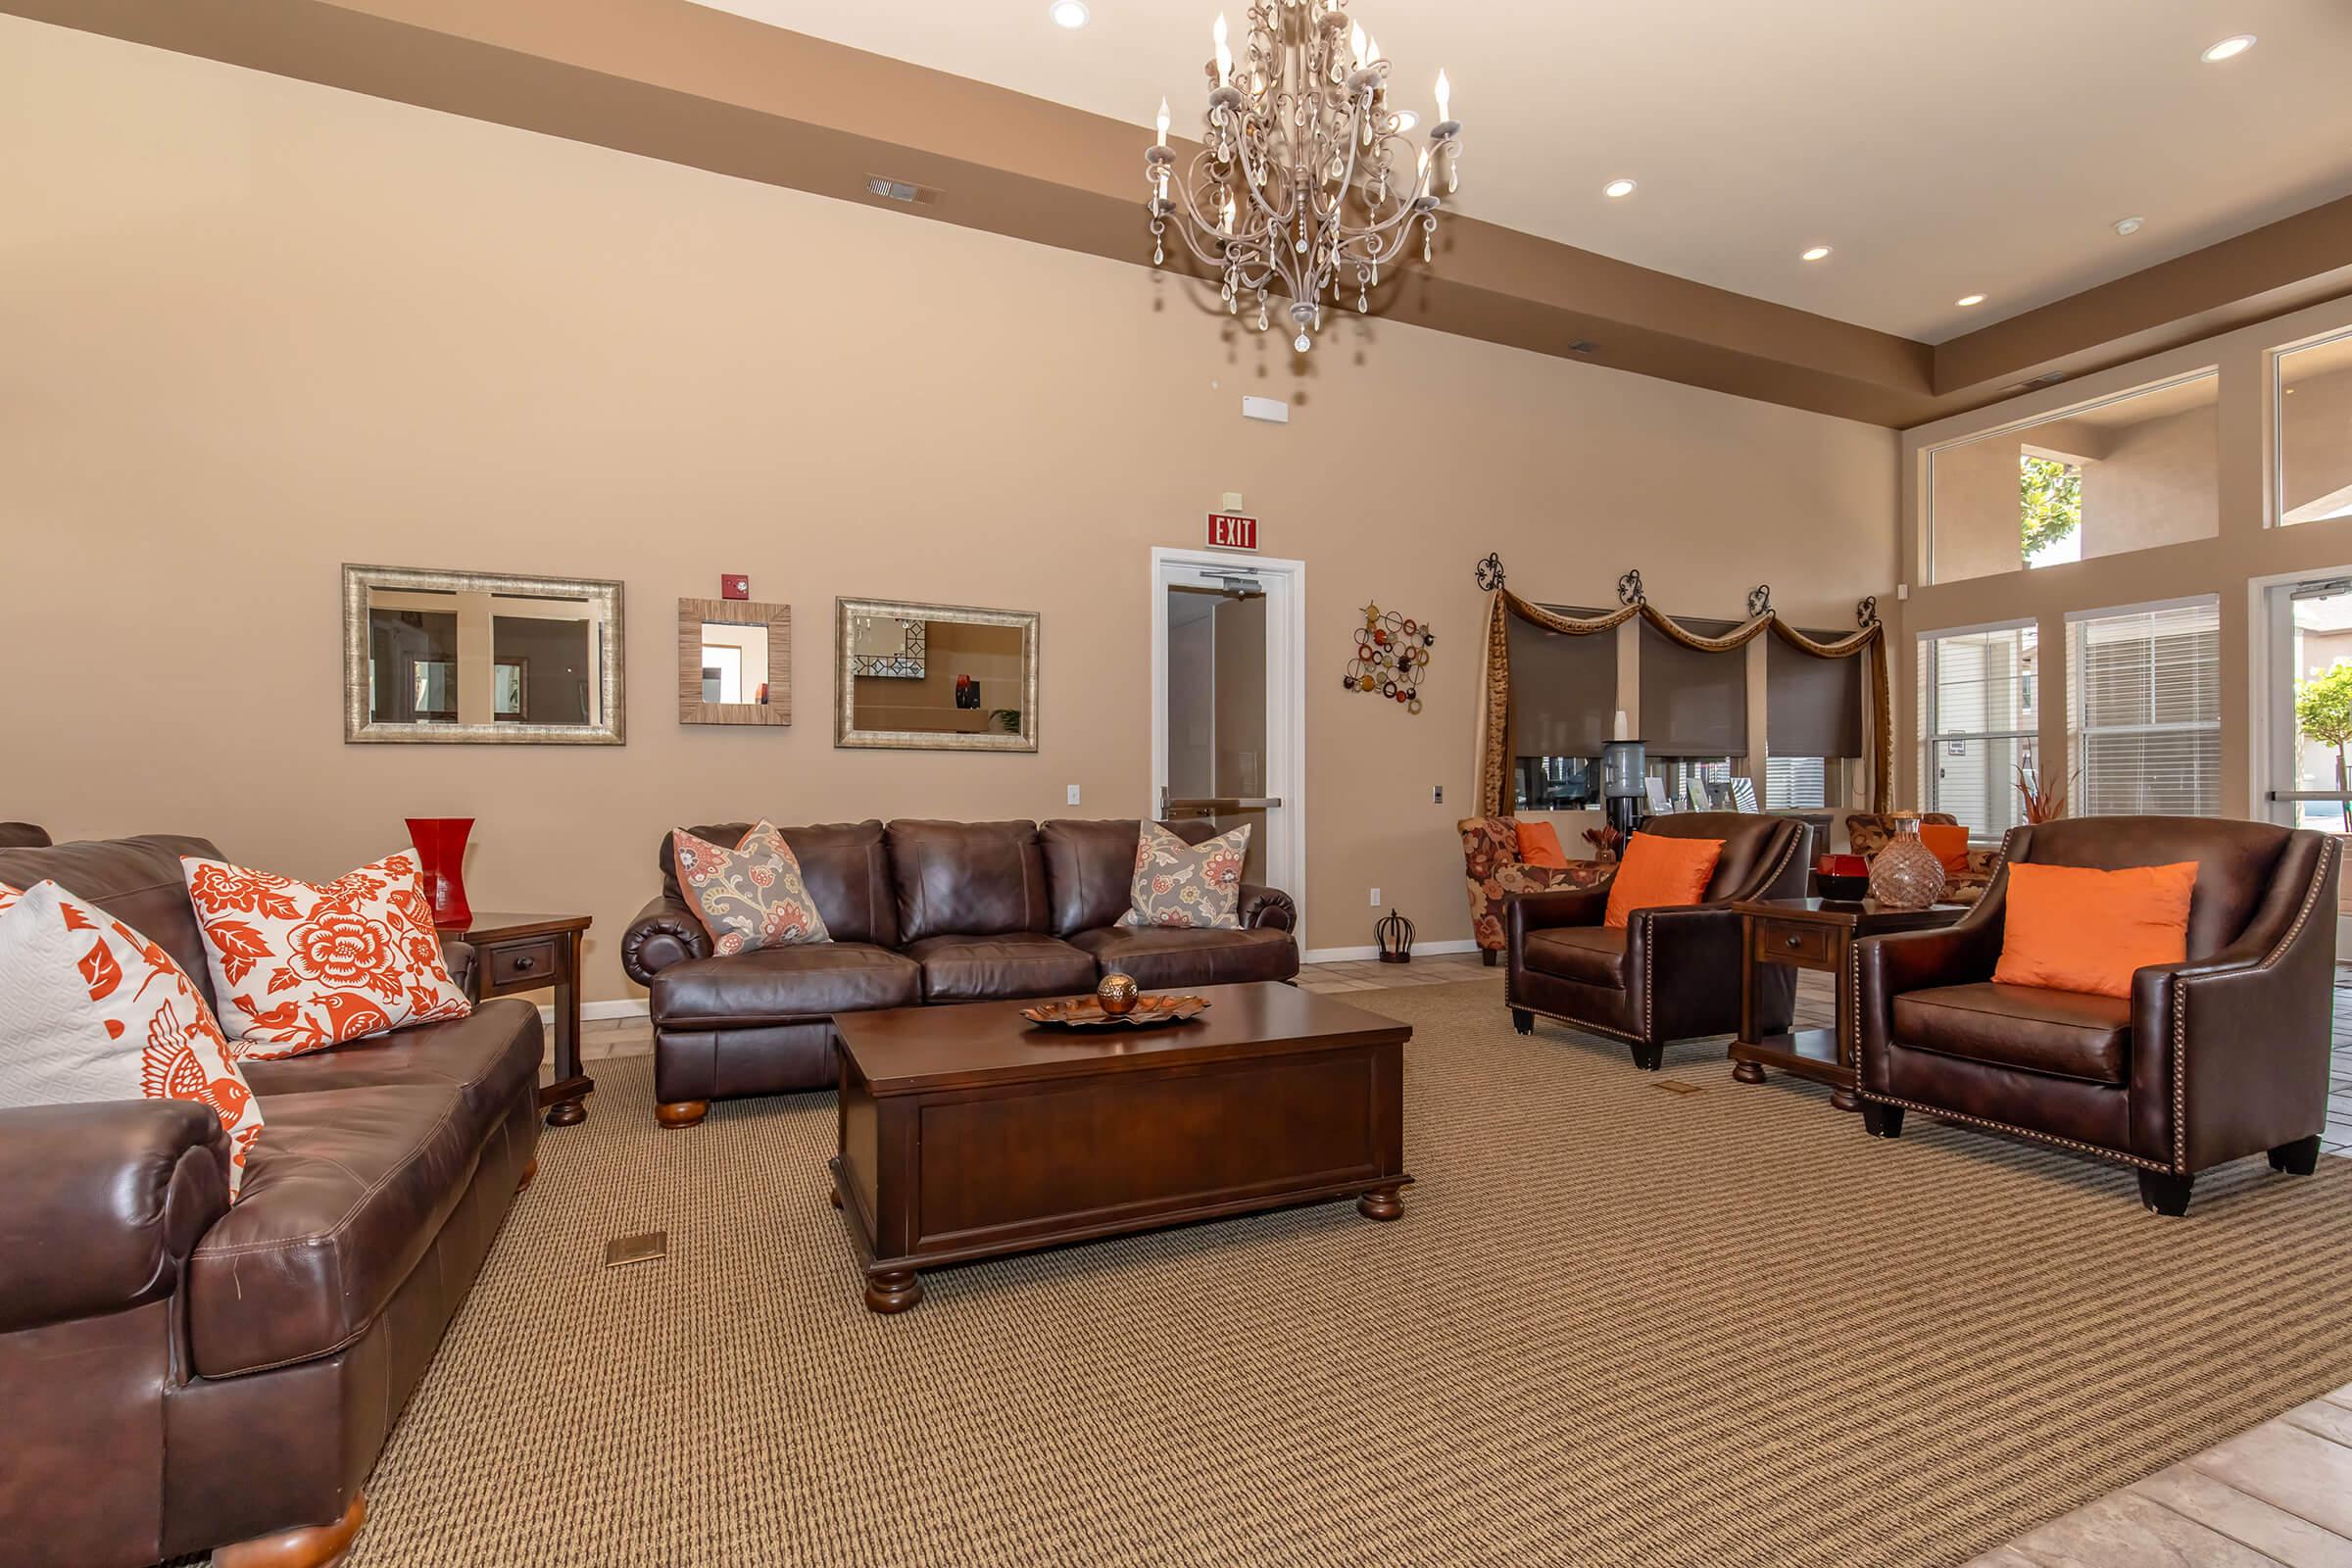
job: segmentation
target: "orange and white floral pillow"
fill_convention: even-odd
[[[241,1057],[276,1058],[303,1054],[411,1024],[466,1017],[472,1007],[447,970],[414,852],[403,851],[322,886],[188,856],[181,862],[206,948],[222,1026]]]
[[[0,885],[0,1105],[21,1106],[136,1098],[185,1100],[204,1103],[218,1115],[230,1140],[229,1189],[232,1200],[241,1187],[249,1153],[263,1130],[263,1115],[213,1014],[193,982],[161,948],[136,931],[45,880],[23,892]]]

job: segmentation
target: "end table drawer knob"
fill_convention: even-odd
[[[517,956],[514,961],[514,968],[519,972],[527,972],[536,966],[536,959],[528,955]],[[1797,945],[1793,937],[1790,941],[1791,946]]]
[[[1792,951],[1800,950],[1804,945],[1803,937],[1792,934],[1786,938],[1786,947]]]

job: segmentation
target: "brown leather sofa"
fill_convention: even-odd
[[[1723,850],[1700,904],[1634,911],[1623,929],[1603,925],[1609,886],[1515,895],[1506,900],[1506,1002],[1519,1034],[1531,1033],[1538,1013],[1627,1041],[1637,1067],[1661,1068],[1665,1045],[1681,1039],[1734,1032],[1740,1024],[1741,918],[1728,907],[1734,900],[1803,897],[1809,869],[1810,826],[1791,818],[1737,812],[1702,812],[1653,816],[1641,831],[1667,837],[1722,839]],[[1758,970],[1757,1025],[1764,1033],[1786,1030],[1793,1013],[1794,974],[1775,964]]]
[[[188,1102],[127,1101],[0,1110],[0,1559],[23,1568],[128,1568],[213,1548],[215,1568],[304,1568],[335,1560],[365,1519],[364,1486],[391,1429],[468,1290],[516,1193],[535,1170],[542,1029],[534,1006],[510,999],[484,1004],[466,1020],[417,1027],[309,1056],[242,1064],[266,1117],[236,1204],[226,1199],[227,1141],[213,1110]],[[0,883],[54,881],[115,914],[165,948],[212,1001],[209,971],[177,857],[219,853],[199,838],[149,837],[0,851]],[[465,984],[472,952],[451,943],[452,971]]]
[[[15,821],[0,821],[0,849],[19,848],[47,848],[53,842],[46,830],[34,824]]]
[[[1906,1110],[2018,1135],[2134,1167],[2146,1207],[2172,1216],[2185,1212],[2196,1172],[2264,1151],[2276,1170],[2313,1173],[2327,1116],[2339,843],[2328,835],[2247,821],[2162,817],[2088,817],[2012,829],[1991,882],[1972,913],[1950,928],[1870,939],[1858,944],[1860,1086],[1866,1129],[1877,1138],[1898,1137]],[[2197,861],[2184,962],[2137,969],[2129,999],[1991,983],[2002,949],[2010,864],[2120,867]]]
[[[708,932],[680,897],[668,835],[658,850],[663,888],[623,932],[623,970],[647,989],[655,1031],[658,1118],[672,1129],[700,1123],[713,1099],[827,1088],[838,1082],[832,1015],[845,1011],[1085,993],[1115,968],[1146,989],[1291,979],[1298,971],[1294,904],[1280,891],[1245,885],[1238,931],[1125,928],[1140,823],[1134,819],[1027,822],[871,821],[781,829],[833,941],[712,957]],[[736,844],[751,824],[733,823],[687,829],[714,843]],[[1214,835],[1213,824],[1189,820],[1166,825],[1192,843]]]

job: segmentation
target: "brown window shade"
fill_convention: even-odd
[[[1820,659],[1788,645],[1769,630],[1764,634],[1768,647],[1766,703],[1769,755],[1774,757],[1859,758],[1863,755],[1862,679],[1868,658]],[[1817,642],[1835,641],[1851,633],[1807,631],[1803,634]]]
[[[1617,630],[1584,636],[1552,632],[1512,615],[1507,618],[1514,753],[1526,757],[1595,757],[1611,736],[1617,698]],[[1564,615],[1586,619],[1596,612],[1565,607],[1544,607]]]
[[[1641,629],[1641,738],[1649,757],[1740,757],[1746,754],[1746,649],[1713,653],[1690,649],[1643,622]],[[1736,622],[1676,617],[1677,623],[1695,636],[1722,636],[1738,626]]]

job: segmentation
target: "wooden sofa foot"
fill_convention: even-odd
[[[1482,965],[1489,967],[1494,967],[1498,963],[1499,954],[1496,950],[1485,949],[1482,953]]]
[[[516,1190],[517,1194],[528,1191],[535,1179],[539,1166],[538,1158],[534,1156],[529,1165],[518,1180]]]
[[[2317,1134],[2269,1151],[2269,1163],[2274,1170],[2297,1176],[2310,1176],[2316,1172],[2321,1141]]]
[[[1892,1140],[1900,1137],[1906,1107],[1864,1100],[1860,1107],[1866,1132],[1870,1137]]]
[[[211,1559],[215,1568],[328,1568],[343,1560],[367,1517],[366,1496],[356,1496],[344,1515],[332,1524],[291,1530],[216,1548]]]
[[[2143,1170],[2137,1174],[2142,1203],[2149,1211],[2173,1217],[2182,1216],[2189,1205],[2194,1176]]]
[[[1521,1035],[1528,1035],[1532,1033],[1534,1025],[1533,1013],[1529,1009],[1511,1008],[1510,1013],[1512,1024],[1516,1032]]]
[[[1630,1048],[1634,1063],[1638,1068],[1648,1071],[1662,1070],[1664,1048],[1662,1044],[1647,1046],[1633,1043]]]
[[[696,1126],[704,1120],[710,1107],[708,1100],[659,1103],[657,1107],[657,1118],[662,1127],[668,1130],[680,1130]]]

